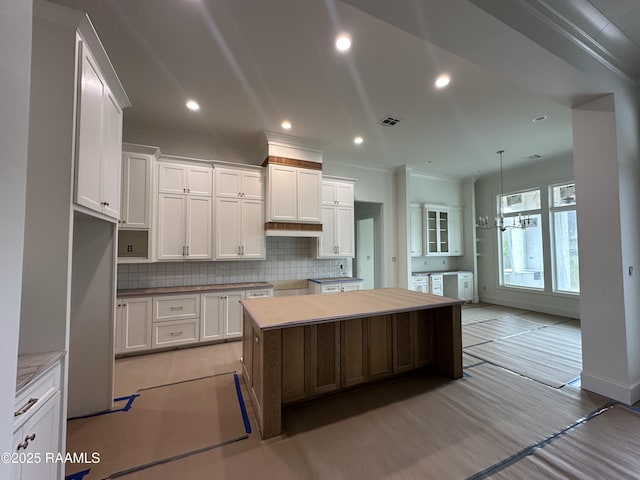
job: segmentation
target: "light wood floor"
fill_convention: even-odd
[[[183,480],[211,478],[220,479],[444,479],[489,478],[489,473],[500,472],[500,478],[527,478],[508,475],[515,470],[491,468],[555,435],[607,404],[607,399],[580,389],[573,384],[553,388],[465,354],[465,377],[455,381],[416,374],[367,386],[287,408],[284,413],[285,435],[266,441],[260,440],[247,392],[243,389],[246,406],[254,432],[245,440],[157,466],[126,476],[124,480],[177,479]],[[116,395],[128,395],[141,388],[231,371],[240,371],[241,343],[234,342],[119,359],[115,362]],[[472,311],[478,321],[487,322],[491,314],[478,307],[464,311]],[[556,473],[543,478],[564,478],[559,470],[548,470]],[[495,323],[502,330],[508,322]]]

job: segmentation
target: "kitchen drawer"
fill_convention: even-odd
[[[200,317],[200,294],[194,294],[192,295],[183,295],[156,297],[153,298],[153,322],[161,322],[175,320],[195,319]]]
[[[254,298],[259,298],[272,297],[273,293],[271,289],[261,289],[257,290],[247,290],[246,293],[246,297],[247,299]]]
[[[60,366],[58,361],[52,367],[33,383],[27,386],[16,396],[14,412],[14,427],[17,428],[49,399],[60,389]]]
[[[199,319],[191,320],[169,321],[153,324],[153,330],[152,347],[155,348],[191,343],[199,341]]]
[[[339,293],[341,292],[341,288],[340,284],[328,284],[326,285],[322,285],[321,290],[321,294],[332,294]]]

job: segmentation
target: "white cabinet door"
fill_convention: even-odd
[[[354,212],[353,207],[336,207],[337,239],[337,253],[342,257],[353,257],[355,253],[354,224]]]
[[[341,290],[344,292],[361,290],[363,282],[358,281],[355,281],[351,282],[343,282],[341,285]]]
[[[145,298],[124,298],[118,299],[117,305],[119,312],[117,326],[121,348],[119,349],[119,353],[124,353],[141,350],[147,350],[151,348],[152,320],[152,299],[147,297]]]
[[[269,219],[272,221],[298,221],[297,168],[278,165],[269,165],[269,172],[270,195],[269,202],[270,206]]]
[[[225,334],[224,329],[224,295],[220,293],[208,293],[201,295],[201,318],[200,341],[205,341],[223,339]]]
[[[263,176],[261,171],[257,171],[255,172],[243,172],[242,175],[242,189],[241,187],[242,198],[246,199],[263,200],[264,196]]]
[[[425,205],[424,214],[424,255],[450,255],[449,238],[449,208],[445,206],[437,207]]]
[[[242,190],[242,172],[238,170],[220,167],[216,166],[214,170],[215,178],[215,195],[218,197],[225,197],[236,198],[240,197],[240,193]]]
[[[147,155],[124,152],[122,156],[122,182],[121,227],[128,229],[146,229],[150,228],[151,193],[151,168],[152,156]]]
[[[237,292],[229,292],[225,294],[225,305],[226,309],[225,320],[226,320],[225,333],[226,338],[236,338],[242,336],[243,310],[240,300],[244,299],[244,292],[241,291]]]
[[[45,480],[58,478],[57,471],[60,463],[46,461],[46,454],[51,453],[59,453],[60,405],[60,392],[58,391],[14,433],[15,453],[30,455],[39,454],[41,462],[24,462],[12,467],[12,480]]]
[[[224,197],[216,199],[216,228],[215,232],[216,240],[215,244],[216,254],[216,259],[232,259],[239,258],[241,253],[242,237],[242,200],[238,198],[231,198]]]
[[[79,110],[76,175],[76,203],[99,212],[102,211],[101,189],[103,129],[104,113],[104,93],[105,85],[97,65],[87,47],[81,41],[82,62],[81,83],[78,106]]]
[[[108,87],[105,84],[104,95],[104,122],[102,156],[102,172],[101,176],[102,182],[101,198],[103,206],[103,213],[113,218],[119,218],[120,213],[121,187],[121,174],[122,128],[122,111],[119,106]]]
[[[322,178],[321,171],[317,170],[298,169],[297,185],[298,199],[297,197],[298,208],[298,220],[301,222],[321,222],[321,200]]]
[[[410,205],[409,211],[410,249],[410,256],[422,256],[422,215],[422,207],[419,205]]]
[[[336,231],[337,227],[337,209],[333,206],[322,206],[322,226],[323,224],[322,234],[318,240],[318,257],[336,257],[337,255]]]
[[[212,176],[213,172],[212,167],[205,166],[201,167],[193,166],[186,166],[187,173],[186,176],[186,193],[193,195],[204,196],[212,196]]]
[[[186,258],[191,259],[210,259],[212,255],[212,199],[208,197],[193,196],[189,195],[186,197],[187,201],[186,242]]]
[[[185,165],[161,162],[158,166],[159,193],[165,193],[182,194],[186,193],[187,179],[187,170]]]
[[[449,247],[450,255],[455,256],[460,256],[464,254],[463,233],[463,215],[461,207],[451,207],[449,210]]]
[[[186,239],[185,235],[186,217],[186,208],[187,196],[180,194],[159,194],[158,217],[157,244],[157,256],[158,260],[168,260],[183,259],[186,252]]]
[[[249,259],[265,259],[266,253],[264,227],[264,205],[262,200],[254,200],[246,199],[242,201],[242,211],[241,215],[242,221],[242,258]]]

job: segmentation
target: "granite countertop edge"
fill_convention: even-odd
[[[129,297],[144,296],[163,295],[206,292],[215,291],[244,290],[264,288],[273,288],[273,284],[268,282],[249,282],[245,283],[237,283],[187,286],[160,287],[136,289],[125,289],[117,290],[117,297]]]
[[[16,397],[27,387],[36,380],[52,365],[65,355],[64,350],[44,353],[19,355],[17,364]]]
[[[352,282],[363,281],[363,279],[354,277],[334,277],[330,278],[309,278],[308,280],[312,282],[320,284],[329,283]]]

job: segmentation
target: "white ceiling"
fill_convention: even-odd
[[[327,142],[324,160],[387,169],[406,164],[425,172],[456,177],[478,176],[498,168],[497,149],[505,149],[505,165],[521,164],[534,154],[547,158],[571,154],[571,113],[563,99],[572,92],[571,81],[562,81],[568,92],[553,100],[513,82],[504,75],[479,66],[344,3],[332,0],[128,0],[55,0],[59,3],[88,13],[133,105],[125,111],[125,140],[128,132],[147,132],[211,145],[219,160],[262,162],[263,130],[283,131],[279,124],[286,118],[294,124],[289,134]],[[353,48],[346,54],[339,54],[332,45],[337,34],[345,30],[353,37]],[[436,90],[432,83],[441,72],[448,72],[453,80],[446,90]],[[402,120],[396,127],[386,128],[376,123],[388,114]],[[202,109],[195,114],[183,106],[188,97],[198,101]],[[466,38],[469,48],[479,48],[484,38]],[[533,124],[530,119],[543,114],[550,117],[544,122]],[[351,142],[357,134],[366,140],[360,147]],[[487,25],[495,26],[496,20],[482,12]],[[481,11],[466,1],[457,0],[461,6]],[[452,6],[446,0],[429,3]]]

